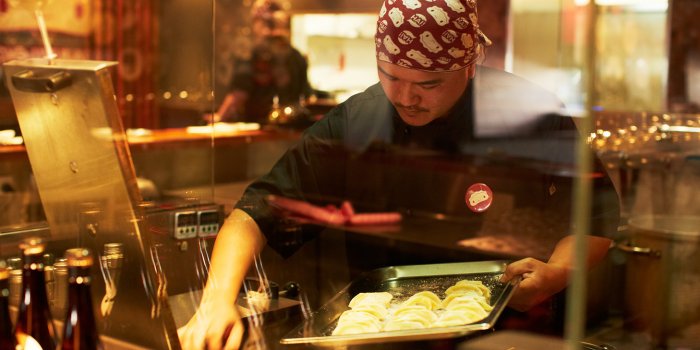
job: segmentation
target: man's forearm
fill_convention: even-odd
[[[234,302],[250,265],[254,258],[264,247],[265,239],[254,220],[243,211],[235,209],[226,220],[218,235],[214,246],[208,279],[203,296],[203,300],[209,300],[213,298],[220,300],[227,300]]]
[[[563,238],[559,241],[549,259],[548,263],[558,265],[564,267],[573,268],[574,251],[576,250],[574,236],[570,235]],[[586,262],[587,260],[587,267],[591,267],[601,261],[605,256],[610,246],[611,240],[605,237],[591,236],[587,236],[586,239],[588,252]]]
[[[232,93],[226,95],[222,103],[216,113],[220,115],[220,116],[224,116],[228,110],[233,105],[235,97]]]

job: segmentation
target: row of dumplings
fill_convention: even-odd
[[[348,305],[350,309],[342,313],[332,335],[344,335],[403,330],[458,326],[476,322],[486,317],[493,308],[489,303],[491,295],[490,290],[480,281],[461,280],[446,290],[444,300],[431,291],[422,291],[413,295],[398,305],[390,305],[393,297],[389,292],[359,293],[353,298]]]

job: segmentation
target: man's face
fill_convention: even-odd
[[[423,126],[438,118],[445,116],[460,98],[468,85],[469,79],[474,73],[474,67],[472,66],[457,71],[443,72],[427,72],[403,67],[378,60],[377,63],[380,82],[387,97],[397,110],[402,120],[410,126]]]

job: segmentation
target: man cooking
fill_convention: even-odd
[[[493,137],[499,127],[488,129],[504,115],[493,110],[519,111],[529,109],[516,104],[523,103],[539,105],[541,101],[527,101],[531,86],[506,73],[476,66],[490,42],[478,26],[476,0],[384,0],[379,14],[375,39],[379,83],[352,97],[335,108],[305,132],[301,140],[282,157],[269,173],[256,181],[249,187],[221,229],[214,247],[209,276],[198,311],[179,333],[184,348],[238,348],[244,328],[234,302],[250,264],[266,243],[281,252],[286,248],[275,228],[279,220],[267,201],[269,194],[322,204],[327,198],[348,198],[367,211],[394,211],[406,206],[422,210],[432,201],[431,183],[417,183],[410,172],[384,172],[388,164],[395,169],[408,169],[395,164],[402,164],[413,155],[420,157],[427,154],[445,160],[463,160],[467,154],[479,152],[470,146],[481,130]],[[504,281],[519,275],[523,278],[509,305],[516,310],[526,310],[566,288],[573,265],[573,237],[563,233],[546,261],[528,258],[511,263],[504,274]],[[572,205],[570,191],[561,190],[549,174],[544,173],[533,182],[541,185],[525,188],[528,197],[543,215],[554,215],[568,221],[568,211],[559,211],[560,207]],[[604,258],[611,240],[600,236],[588,236],[588,261],[591,265]],[[478,88],[474,81],[497,81],[504,78],[517,82],[507,86],[528,87],[517,95],[502,94],[498,89]],[[516,151],[553,162],[561,155],[556,147],[516,147]],[[608,215],[615,221],[616,207],[608,213],[593,211],[596,217]],[[475,101],[490,101],[490,113]],[[545,129],[558,129],[560,124],[539,123],[546,125]],[[465,209],[462,215],[477,215]],[[406,199],[405,191],[410,191],[411,199]],[[432,162],[427,168],[438,169]],[[535,132],[543,132],[540,124]],[[228,338],[223,337],[230,330]]]

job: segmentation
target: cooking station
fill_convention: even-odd
[[[321,225],[317,222],[284,220],[285,242],[292,254],[284,258],[269,250],[263,252],[253,272],[262,280],[276,281],[281,286],[292,280],[298,285],[298,297],[286,290],[261,318],[245,301],[245,294],[238,300],[251,328],[248,337],[256,337],[254,330],[259,326],[269,346],[278,347],[307,343],[314,345],[325,341],[306,341],[308,333],[282,338],[330,301],[340,300],[339,291],[345,290],[345,298],[355,291],[363,273],[383,268],[382,283],[403,283],[389,277],[388,271],[409,271],[406,276],[430,278],[432,273],[449,267],[444,276],[491,275],[496,310],[483,323],[460,329],[394,338],[375,337],[375,341],[342,339],[335,344],[369,347],[405,346],[404,341],[411,341],[417,349],[446,343],[453,347],[476,334],[494,330],[514,285],[493,284],[493,278],[503,270],[504,263],[480,268],[478,262],[527,257],[546,258],[557,237],[548,235],[546,230],[553,230],[561,219],[540,217],[536,209],[528,208],[531,181],[546,173],[548,178],[559,179],[557,191],[570,191],[570,172],[566,164],[553,168],[531,160],[506,159],[500,148],[518,148],[517,144],[494,142],[474,152],[488,149],[492,155],[468,155],[460,162],[430,155],[400,154],[389,164],[371,154],[365,159],[356,159],[388,179],[404,179],[392,191],[405,206],[400,223],[362,226]],[[136,182],[130,150],[145,146],[144,139],[129,146],[110,97],[109,63],[86,61],[63,61],[30,60],[6,63],[8,80],[12,86],[29,158],[33,167],[56,248],[82,242],[99,251],[108,244],[122,244],[124,256],[136,259],[121,272],[121,280],[136,280],[142,274],[143,288],[128,288],[121,300],[141,300],[131,305],[151,314],[141,332],[127,332],[124,326],[136,311],[117,302],[111,315],[104,315],[113,325],[105,335],[133,342],[137,346],[161,348],[175,342],[175,329],[188,320],[199,300],[199,291],[205,282],[212,242],[224,217],[221,205],[185,197],[172,201],[146,201]],[[496,199],[489,211],[477,215],[466,208],[462,192],[471,184],[471,178],[488,178]],[[75,138],[57,138],[47,124],[80,136]],[[115,287],[107,280],[97,293],[108,294]],[[427,273],[419,268],[423,264],[437,264]],[[367,207],[367,198],[354,201],[360,208]],[[420,183],[435,183],[430,190],[420,187]],[[327,313],[322,317],[331,322],[336,315]],[[369,186],[383,186],[382,182],[370,182]],[[99,186],[106,178],[110,188]],[[425,206],[439,211],[426,211]]]
[[[518,147],[496,142],[482,147],[491,153],[470,155],[460,167],[444,159],[424,156],[413,162],[399,161],[385,163],[369,156],[366,160],[389,178],[410,172],[415,180],[399,198],[408,205],[400,209],[402,220],[394,224],[361,226],[327,225],[307,220],[289,220],[283,226],[288,238],[282,243],[291,250],[284,257],[267,247],[250,274],[267,278],[277,291],[266,312],[259,314],[250,308],[243,293],[239,299],[240,309],[250,327],[248,339],[263,341],[270,348],[304,348],[322,346],[376,349],[397,348],[469,348],[470,344],[499,334],[516,343],[523,336],[511,330],[561,335],[565,301],[563,293],[541,308],[523,314],[504,308],[484,324],[435,334],[406,333],[403,337],[348,338],[326,343],[323,329],[338,315],[329,313],[332,304],[355,293],[367,273],[388,272],[395,268],[474,263],[530,257],[546,259],[557,238],[550,232],[562,222],[556,217],[539,217],[525,200],[528,178],[543,172],[566,183],[574,170],[564,163],[552,168],[536,161],[507,158],[498,148]],[[128,175],[122,188],[119,180],[111,201],[105,202],[103,196],[90,197],[83,184],[92,183],[89,177],[105,177],[107,167],[95,172],[81,166],[91,160],[129,154],[123,136],[113,119],[105,118],[103,127],[89,126],[104,133],[87,132],[106,150],[116,146],[119,152],[73,159],[68,165],[44,163],[48,168],[34,167],[41,193],[51,193],[43,207],[52,226],[19,232],[54,238],[55,254],[81,240],[100,247],[118,242],[147,269],[132,264],[122,272],[122,281],[145,273],[151,277],[156,290],[166,288],[169,295],[151,294],[148,286],[125,293],[124,300],[140,300],[131,308],[115,308],[114,322],[126,324],[132,316],[159,304],[161,321],[147,324],[142,334],[114,328],[104,336],[127,341],[133,346],[160,347],[151,337],[154,332],[172,338],[175,329],[185,323],[195,311],[215,236],[199,228],[217,227],[250,180],[235,183],[232,196],[213,196],[217,203],[210,203],[191,190],[170,191],[170,201],[132,200],[143,194]],[[589,273],[588,314],[591,325],[590,345],[620,342],[638,331],[651,328],[652,341],[679,344],[692,335],[694,281],[677,278],[694,274],[694,264],[666,273],[693,244],[677,245],[671,242],[696,242],[695,225],[691,218],[649,216],[634,214],[679,209],[693,199],[684,194],[693,182],[697,157],[683,149],[669,149],[665,141],[688,129],[672,129],[656,147],[664,147],[664,157],[647,150],[637,152],[607,148],[614,143],[597,144],[602,161],[622,198],[623,214],[630,218],[625,232],[605,263]],[[129,137],[129,147],[137,169],[157,158],[147,153],[174,149],[185,143],[206,148],[209,136],[164,131]],[[509,191],[496,191],[489,211],[476,215],[465,208],[462,191],[471,184],[461,173],[487,177],[492,187]],[[239,147],[265,141],[292,143],[299,135],[294,132],[251,131],[223,137],[218,147]],[[33,124],[24,131],[30,160],[58,150],[49,143],[31,142],[44,132]],[[636,285],[652,276],[665,279],[660,283],[669,287],[644,294],[632,293],[621,281]],[[69,96],[60,75],[47,75],[58,80],[43,102],[61,106]],[[238,172],[237,179],[255,174],[271,164],[252,156],[247,162],[255,169]],[[129,157],[118,158],[113,174],[118,180],[132,171]],[[431,203],[415,201],[423,190],[413,183],[433,182]],[[638,306],[665,296],[680,295],[673,303],[647,309]],[[65,194],[81,197],[76,216],[68,215]],[[84,63],[74,66],[68,67],[82,72],[71,77],[80,83],[83,72],[105,69]],[[147,250],[119,232],[143,232]],[[78,192],[66,192],[71,179],[80,177]],[[690,336],[679,337],[670,327],[687,327]],[[635,315],[634,323],[622,325],[618,317],[622,315]],[[12,251],[16,239],[4,239],[3,252]],[[426,174],[433,168],[442,169],[438,181]],[[19,85],[21,93],[30,94],[33,84]],[[214,184],[211,192],[225,193],[221,184]],[[327,198],[318,203],[338,203],[340,198]],[[90,234],[91,228],[99,227],[103,236]],[[41,61],[31,61],[27,67],[44,66]],[[358,208],[371,207],[361,200],[355,202]],[[108,127],[117,136],[104,138]],[[692,215],[693,205],[686,205],[685,214]],[[26,68],[19,63],[16,73],[24,73]],[[569,191],[570,187],[560,184],[556,190]],[[16,147],[8,151],[18,154],[25,151]],[[106,283],[97,292],[107,294]],[[313,323],[325,316],[326,324]],[[93,114],[110,116],[109,110]],[[261,156],[268,149],[258,145]],[[31,76],[18,74],[19,81]],[[57,181],[59,174],[70,180]],[[622,250],[632,255],[621,258]],[[395,283],[384,280],[378,286]],[[120,216],[104,215],[122,211]],[[431,212],[423,207],[440,208]],[[515,171],[519,179],[510,179]]]

